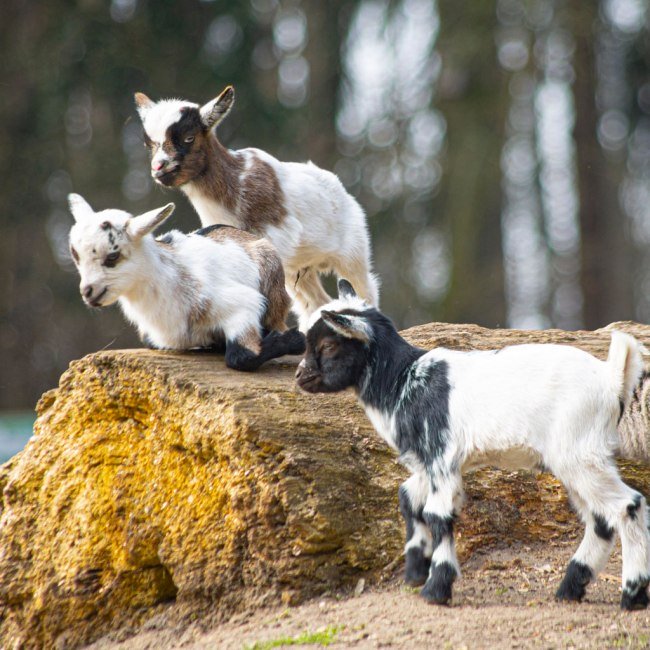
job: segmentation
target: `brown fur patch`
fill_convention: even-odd
[[[267,300],[267,309],[263,318],[263,325],[267,330],[283,332],[287,329],[286,322],[291,303],[290,298],[285,289],[285,277],[282,263],[274,246],[267,240],[256,236],[243,230],[232,227],[221,227],[208,232],[205,236],[219,242],[230,240],[235,241],[241,245],[260,270],[260,291]]]
[[[241,188],[241,199],[237,216],[243,229],[255,232],[267,225],[278,225],[282,223],[287,213],[284,195],[277,176],[274,170],[270,165],[253,154],[251,167],[244,175]]]

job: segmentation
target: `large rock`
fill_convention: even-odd
[[[75,647],[117,627],[133,626],[161,610],[173,612],[177,619],[221,616],[276,600],[292,603],[314,594],[355,584],[360,576],[376,577],[399,556],[403,538],[397,507],[397,487],[404,474],[392,454],[371,429],[352,395],[318,396],[299,394],[292,380],[296,362],[272,363],[253,375],[226,370],[221,357],[204,354],[177,354],[139,350],[96,353],[72,364],[56,389],[45,394],[39,404],[34,436],[23,452],[3,467],[0,478],[4,496],[0,530],[0,643],[2,647]],[[461,556],[475,547],[505,538],[544,539],[575,531],[576,523],[565,504],[562,488],[548,476],[482,470],[467,480],[468,503],[458,531]],[[490,348],[525,341],[571,342],[604,357],[609,341],[609,333],[523,332],[434,324],[406,331],[406,336],[423,347]],[[625,468],[641,489],[650,490],[647,467],[632,463]],[[637,407],[627,421],[648,428],[645,405]],[[650,328],[631,324],[619,325],[650,343]]]

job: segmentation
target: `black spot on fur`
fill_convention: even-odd
[[[620,422],[623,416],[625,408],[624,400],[619,398],[619,408],[620,410],[618,419],[617,423],[621,423]]]
[[[634,498],[633,502],[627,506],[627,513],[631,520],[636,520],[637,515],[641,502],[641,495],[637,494]]]
[[[648,590],[648,585],[650,582],[650,578],[645,577],[634,581],[626,581],[621,600],[621,609],[629,611],[646,609],[649,603]]]
[[[216,230],[224,228],[232,228],[237,229],[232,226],[224,224],[215,224],[197,230],[192,233],[201,236],[206,236],[210,233]]]
[[[589,566],[572,559],[569,564],[565,575],[556,593],[556,599],[562,601],[575,601],[580,602],[586,593],[586,587],[593,578],[593,573]]]
[[[429,603],[434,604],[447,605],[451,599],[453,583],[456,577],[456,570],[453,565],[447,562],[443,562],[438,564],[432,564],[429,577],[420,594]]]
[[[594,530],[597,536],[604,540],[608,542],[612,540],[615,532],[613,528],[609,526],[604,518],[599,515],[595,514],[593,515],[595,523],[594,526]]]
[[[453,535],[453,517],[441,517],[437,515],[424,512],[423,517],[424,521],[431,531],[433,539],[433,549],[435,550],[445,537],[451,538]]]
[[[412,547],[407,550],[405,557],[405,563],[404,578],[405,582],[411,586],[420,586],[426,583],[428,577],[431,563],[431,559],[425,556],[422,547]]]
[[[105,231],[109,230],[112,228],[112,224],[110,222],[106,221],[105,221],[100,224],[100,228]]]
[[[398,492],[400,512],[405,522],[406,528],[406,543],[413,537],[415,520],[420,518],[413,508],[405,485],[401,485]]]

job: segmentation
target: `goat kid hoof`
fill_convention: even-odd
[[[566,573],[556,593],[555,597],[557,601],[581,602],[586,593],[586,587],[594,576],[591,569],[586,565],[574,560],[570,560]]]
[[[448,606],[450,603],[452,595],[451,590],[451,585],[430,584],[426,583],[419,594],[427,603],[435,605]]]
[[[648,583],[640,585],[634,594],[626,587],[623,591],[621,602],[621,609],[628,611],[643,610],[647,608],[650,600],[648,594]]]
[[[432,604],[444,605],[448,605],[452,595],[452,588],[453,582],[456,577],[456,570],[451,564],[445,562],[433,565],[432,564],[429,578],[419,594],[428,602]]]
[[[416,548],[412,548],[407,551],[404,575],[404,580],[409,586],[418,587],[425,584],[429,575],[431,560],[425,557],[420,549]]]

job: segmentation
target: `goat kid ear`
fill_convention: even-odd
[[[346,338],[359,340],[363,343],[368,343],[371,338],[371,329],[365,320],[358,316],[322,310],[321,317],[326,324],[333,330]]]
[[[68,195],[68,201],[71,212],[74,218],[77,223],[84,221],[86,221],[94,216],[94,212],[92,208],[82,196],[78,194],[72,193]]]
[[[140,239],[154,230],[166,220],[173,212],[175,208],[175,203],[170,203],[163,207],[155,209],[134,217],[128,220],[126,227],[128,234],[134,239]]]
[[[342,278],[338,280],[338,298],[350,298],[357,297],[357,294],[349,281]]]
[[[220,95],[200,108],[200,113],[202,121],[207,128],[211,129],[217,126],[227,115],[234,104],[235,94],[233,86],[228,86],[222,91]]]
[[[135,92],[134,97],[135,101],[137,110],[140,116],[143,116],[145,112],[152,108],[154,105],[154,103],[148,96],[141,92]]]

